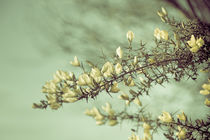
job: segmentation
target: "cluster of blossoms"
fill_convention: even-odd
[[[195,53],[204,45],[204,41],[201,37],[197,39],[196,40],[194,35],[191,35],[191,37],[189,41],[187,41],[188,45],[189,45],[190,49],[191,52]]]
[[[168,32],[165,30],[161,30],[158,28],[157,27],[154,31],[154,35],[159,41],[161,39],[168,40]]]
[[[133,104],[134,103],[139,106],[142,106],[142,104],[139,98],[140,97],[130,98],[128,94],[124,93],[122,93],[119,97],[119,99],[124,100],[125,100],[125,103],[128,107],[133,100]]]
[[[159,119],[160,120],[164,123],[171,124],[171,125],[175,124],[174,121],[174,120],[170,114],[170,113],[163,111],[161,116],[158,117]],[[177,136],[179,140],[182,140],[186,138],[187,133],[187,129],[184,127],[180,125],[177,125],[177,131],[179,132],[176,132],[176,136]],[[183,121],[185,123],[187,120],[187,118],[184,112],[181,112],[183,113],[177,115],[178,122],[179,121]]]
[[[128,138],[128,140],[152,140],[152,136],[150,130],[151,130],[151,126],[149,124],[145,123],[143,123],[143,130],[144,128],[143,138],[141,139],[142,138],[138,138],[140,137],[134,134],[136,133],[132,133],[131,137]]]
[[[115,124],[119,124],[118,123],[117,119],[115,115],[115,111],[114,111],[109,103],[105,103],[107,104],[104,106],[102,106],[103,111],[107,114],[103,114],[95,107],[94,107],[91,109],[89,110],[88,108],[85,112],[85,114],[92,117],[96,120],[96,124],[98,125],[102,125],[106,123],[108,121],[109,121],[109,125],[112,126],[117,125]]]
[[[210,79],[208,79],[208,83],[203,84],[202,86],[203,90],[200,90],[200,94],[205,95],[209,95],[210,93]],[[210,107],[210,99],[209,101],[207,97],[204,102],[205,105],[209,107]]]
[[[145,115],[140,98],[144,93],[149,94],[149,90],[152,86],[157,84],[161,85],[165,82],[169,82],[169,79],[173,79],[179,81],[186,76],[187,77],[195,80],[197,76],[198,65],[202,63],[206,64],[209,56],[205,54],[209,52],[204,43],[205,37],[199,34],[192,35],[192,32],[186,35],[173,30],[174,35],[174,39],[169,38],[169,34],[167,31],[156,28],[154,32],[156,47],[151,49],[151,51],[147,51],[142,42],[140,42],[140,47],[133,49],[132,42],[134,38],[134,34],[132,31],[128,31],[126,35],[129,45],[128,47],[117,47],[113,61],[105,59],[105,63],[101,67],[94,65],[91,61],[86,61],[90,67],[90,70],[85,69],[83,64],[78,59],[75,55],[74,60],[69,63],[76,67],[81,68],[83,72],[77,76],[73,73],[59,70],[53,75],[53,79],[45,83],[41,91],[46,94],[46,101],[41,99],[40,103],[34,103],[32,107],[43,109],[49,107],[52,109],[56,110],[61,107],[65,103],[72,103],[84,99],[88,100],[90,98],[94,99],[101,92],[106,91],[108,94],[113,93],[122,93],[117,97],[126,103],[124,112],[118,113],[113,110],[111,104],[107,103],[101,110],[95,107],[86,110],[85,114],[95,119],[97,125],[107,124],[113,127],[123,120],[129,120],[137,122],[137,126],[142,126],[144,130],[143,137],[142,139],[134,133],[127,139],[132,140],[151,140],[153,132],[158,128],[166,127],[169,132],[163,134],[169,139],[173,139],[174,136],[180,140],[191,138],[192,139],[198,135],[204,139],[209,133],[209,122],[197,119],[195,123],[188,119],[184,112],[180,113],[175,119],[170,113],[163,111],[161,115],[157,118],[153,119],[149,114]],[[184,24],[177,24],[168,18],[168,13],[163,7],[158,13],[162,21],[176,27],[177,29],[184,30]],[[210,95],[210,79],[207,84],[203,84],[203,89],[199,92],[203,95]],[[134,114],[129,114],[126,109],[133,103],[138,105],[138,111]],[[122,85],[127,87],[130,94],[124,93],[120,87]],[[210,108],[210,102],[207,97],[204,103]],[[195,39],[195,36],[199,36],[200,38]]]

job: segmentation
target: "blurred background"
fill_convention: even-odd
[[[94,120],[84,115],[84,110],[95,106],[99,107],[107,101],[114,104],[113,108],[121,108],[122,104],[116,98],[112,98],[106,94],[100,95],[96,101],[91,101],[87,104],[84,100],[73,104],[67,104],[57,111],[48,110],[33,110],[31,107],[33,102],[37,102],[45,97],[41,92],[41,87],[46,81],[51,79],[56,70],[60,69],[80,73],[80,70],[71,66],[69,62],[76,55],[81,61],[90,60],[96,63],[102,62],[100,57],[102,49],[108,57],[112,54],[118,46],[127,46],[126,32],[131,29],[135,34],[135,41],[136,45],[140,40],[147,43],[149,48],[153,43],[153,31],[157,26],[161,29],[168,30],[168,26],[162,23],[156,13],[163,5],[168,11],[169,15],[176,17],[179,20],[184,20],[196,17],[209,24],[209,6],[206,0],[196,4],[196,0],[193,2],[177,0],[82,0],[0,0],[0,100],[0,139],[3,140],[99,140],[126,140],[131,133],[132,123],[126,122],[120,125],[114,127],[104,126],[97,126]],[[173,112],[182,110],[193,118],[205,118],[206,113],[210,111],[203,104],[205,97],[199,94],[200,87],[206,80],[207,75],[201,74],[196,82],[190,80],[177,83],[165,84],[166,88],[160,87],[154,87],[151,92],[151,96],[141,99],[143,103],[148,105],[148,110],[152,112],[155,117],[161,114],[162,110]],[[156,134],[155,139],[164,139],[161,134]]]

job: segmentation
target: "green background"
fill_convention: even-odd
[[[108,57],[113,53],[118,46],[123,46],[127,45],[126,32],[130,30],[134,31],[135,35],[134,45],[140,40],[144,40],[150,48],[154,39],[153,34],[153,30],[157,27],[167,30],[169,27],[162,23],[155,12],[162,6],[166,7],[169,13],[179,19],[185,19],[183,15],[177,10],[163,2],[156,0],[58,0],[0,0],[0,103],[0,139],[3,140],[108,140],[126,140],[131,133],[130,129],[132,126],[132,122],[125,122],[121,125],[113,127],[105,126],[97,126],[94,120],[84,115],[83,113],[85,109],[95,106],[99,107],[103,104],[108,101],[114,104],[113,108],[122,108],[122,102],[110,97],[106,94],[102,94],[96,101],[91,101],[87,104],[84,100],[73,104],[67,104],[57,111],[48,110],[33,110],[31,107],[33,102],[37,102],[45,97],[41,92],[41,87],[46,81],[51,79],[56,70],[60,69],[72,71],[77,74],[81,71],[71,66],[69,62],[76,55],[82,61],[88,59],[97,62],[102,62],[99,58],[102,49]],[[165,88],[161,87],[154,87],[151,92],[151,96],[141,98],[143,104],[148,105],[148,110],[154,113],[154,117],[160,115],[162,110],[173,112],[182,110],[193,118],[205,118],[205,114],[209,111],[203,104],[205,98],[199,92],[202,83],[206,81],[206,75],[202,74],[196,82],[186,80],[180,83],[165,84]],[[162,138],[161,134],[156,134],[155,140]]]

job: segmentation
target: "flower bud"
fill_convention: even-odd
[[[80,63],[76,55],[74,58],[74,61],[71,61],[70,64],[73,64],[71,65],[75,66],[79,67],[80,65]]]
[[[118,47],[116,50],[116,53],[119,58],[122,58],[123,54],[123,52],[121,48],[122,47]]]
[[[165,8],[163,7],[161,7],[162,12],[166,17],[167,13],[167,12]]]
[[[128,31],[126,36],[127,36],[128,41],[131,43],[134,38],[134,33],[132,31]]]

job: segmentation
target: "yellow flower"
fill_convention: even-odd
[[[128,94],[124,93],[120,95],[119,98],[120,99],[125,100],[129,100],[129,98]]]
[[[142,104],[138,97],[136,97],[133,101],[136,105],[141,106],[142,106]]]
[[[81,75],[80,75],[78,79],[77,84],[81,86],[84,86],[92,84],[92,79],[88,76],[89,75],[85,73]]]
[[[210,90],[210,84],[204,84],[203,83],[202,88],[206,90]]]
[[[161,37],[161,30],[158,28],[157,27],[154,31],[154,35],[159,41]]]
[[[77,101],[79,99],[76,98],[77,94],[76,92],[72,91],[67,87],[63,89],[64,94],[62,95],[64,103],[65,102],[67,102],[72,103]]]
[[[209,107],[210,107],[210,99],[209,101],[207,97],[204,102],[205,105]]]
[[[109,124],[110,126],[114,126],[118,124],[118,121],[115,119],[111,119],[110,121],[109,119]]]
[[[200,49],[198,48],[200,47],[196,46],[191,48],[190,49],[191,52],[195,53]]]
[[[55,75],[54,73],[54,80],[60,82],[60,80],[67,80],[71,79],[71,78],[68,72],[65,72],[61,70],[57,70],[56,73]]]
[[[185,129],[180,127],[179,125],[178,128],[179,132],[176,133],[176,134],[179,140],[180,139],[181,140],[186,138],[186,130]]]
[[[210,93],[208,90],[200,90],[200,94],[205,95],[209,95]]]
[[[140,140],[139,136],[138,136],[133,133],[132,133],[131,137],[128,138],[128,140]]]
[[[116,53],[119,58],[122,58],[123,54],[123,52],[121,48],[122,47],[118,47],[116,50]]]
[[[170,113],[163,111],[161,116],[157,117],[162,121],[168,123],[172,122],[172,118],[170,114]]]
[[[94,69],[93,67],[90,73],[90,76],[98,83],[100,83],[101,79],[101,73],[99,69],[95,67]]]
[[[147,131],[151,129],[151,126],[149,124],[145,123],[143,123],[143,127],[145,131]]]
[[[105,124],[105,121],[101,120],[97,121],[96,122],[97,125],[101,125]]]
[[[191,39],[188,41],[187,42],[190,47],[192,47],[196,46],[196,40],[194,36],[195,35],[191,35]]]
[[[130,105],[130,101],[128,100],[125,101],[126,106],[129,106]]]
[[[114,72],[114,68],[112,63],[110,62],[106,62],[103,66],[101,70],[102,74],[103,72],[104,77],[111,77]]]
[[[76,55],[74,58],[74,61],[71,61],[70,64],[72,64],[74,66],[78,66],[79,68],[80,64],[80,63]]]
[[[118,87],[118,83],[116,82],[114,82],[111,88],[110,92],[115,93],[119,92],[120,90]]]
[[[131,42],[132,42],[132,41],[134,38],[134,33],[132,31],[128,31],[126,36],[127,36],[128,41]]]
[[[122,71],[122,67],[120,63],[117,63],[115,66],[115,70],[116,74],[120,74]]]
[[[204,45],[204,41],[200,36],[200,38],[196,40],[196,44],[200,47],[202,47]]]
[[[194,35],[191,35],[191,37],[189,41],[187,41],[188,45],[191,47],[190,50],[191,52],[196,53],[200,48],[201,47],[204,45],[204,41],[200,36],[200,38],[196,40]]]
[[[162,30],[160,34],[161,34],[161,38],[165,40],[168,40],[168,32],[164,30]]]
[[[94,117],[95,115],[94,111],[91,109],[92,110],[86,109],[84,113],[89,116],[90,116]]]
[[[183,111],[182,113],[177,115],[177,118],[180,120],[186,121],[186,116]]]
[[[51,109],[57,110],[61,105],[57,102],[57,98],[55,94],[50,94],[47,96],[46,97],[48,101],[48,105],[49,104]]]
[[[94,114],[94,118],[96,121],[100,121],[104,120],[104,117],[96,107],[95,107],[92,109]]]
[[[151,64],[155,63],[155,60],[151,58],[150,59],[149,57],[148,62]]]
[[[50,104],[50,108],[56,110],[59,108],[60,108],[61,105],[59,103],[55,102],[54,102]]]
[[[168,40],[168,32],[164,30],[159,30],[161,29],[157,28],[154,30],[154,35],[159,41],[162,37],[162,39],[167,40]]]
[[[127,80],[126,82],[125,80],[125,84],[130,87],[135,86],[134,80],[133,80],[131,76],[129,76]]]
[[[115,112],[114,111],[109,103],[106,103],[106,106],[102,106],[102,109],[111,116],[113,116]]]
[[[56,93],[57,89],[57,85],[55,81],[51,80],[51,81],[46,82],[44,86],[42,87],[42,91],[43,93],[47,93],[51,94]]]

